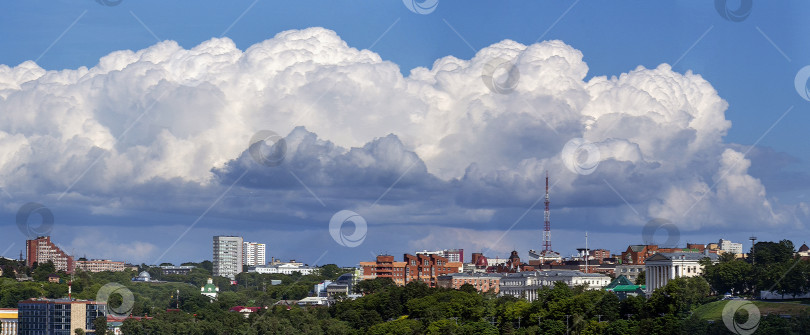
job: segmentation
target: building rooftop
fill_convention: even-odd
[[[606,286],[606,289],[610,289],[614,288],[618,286],[623,286],[634,285],[626,276],[622,275],[620,275],[610,283]]]
[[[553,277],[575,277],[606,277],[606,275],[597,273],[585,273],[580,271],[572,270],[542,270],[538,271],[531,271],[515,273],[511,273],[505,274],[505,277],[528,277],[532,276]]]
[[[644,290],[646,289],[646,285],[618,285],[614,287],[607,290],[609,290],[615,292],[633,292],[639,290]]]
[[[452,273],[448,274],[439,276],[442,277],[449,276],[454,277],[494,277],[498,278],[503,277],[503,275],[498,273]]]
[[[646,259],[649,260],[659,260],[663,259],[672,260],[692,260],[697,261],[707,257],[713,260],[717,260],[718,258],[717,254],[711,253],[689,252],[678,252],[674,253],[657,253]]]
[[[19,301],[19,304],[31,304],[29,303],[42,304],[52,303],[59,304],[105,304],[106,306],[106,302],[102,302],[91,300],[68,299],[66,298],[53,299],[45,298],[32,298],[25,300]]]

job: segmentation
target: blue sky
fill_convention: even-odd
[[[807,169],[810,156],[805,129],[810,122],[810,103],[798,96],[793,84],[797,71],[810,63],[810,26],[806,19],[810,6],[807,2],[757,2],[746,19],[738,23],[724,19],[710,2],[603,2],[581,1],[528,2],[505,5],[488,2],[440,1],[434,12],[423,16],[409,11],[401,1],[197,1],[193,3],[124,0],[112,7],[93,0],[7,2],[0,6],[0,63],[13,67],[31,59],[47,71],[97,66],[100,58],[119,50],[142,50],[165,40],[174,40],[186,50],[223,35],[243,51],[284,31],[320,27],[333,31],[351,48],[372,50],[407,78],[415,67],[431,68],[436,60],[449,56],[470,61],[480,50],[507,39],[526,45],[556,39],[581,52],[587,67],[586,82],[598,76],[615,77],[641,66],[651,70],[666,62],[676,74],[690,71],[703,77],[729,105],[724,118],[732,123],[722,138],[723,147],[734,147],[752,161],[747,173],[762,183],[770,203],[785,206],[792,219],[757,229],[754,223],[739,231],[723,226],[682,227],[684,238],[706,243],[722,237],[740,240],[755,232],[765,238],[800,238],[808,233],[800,211],[810,185]],[[510,231],[506,239],[522,252],[532,246],[530,239],[508,239],[541,234],[531,229],[542,217],[541,204],[526,212],[535,198],[498,203],[497,196],[469,199],[454,192],[456,201],[445,203],[444,188],[461,190],[471,175],[438,176],[437,169],[406,130],[383,129],[375,138],[394,133],[399,141],[345,140],[325,134],[316,121],[302,125],[321,140],[332,141],[339,147],[396,150],[397,142],[429,162],[414,180],[404,179],[389,194],[385,186],[398,179],[381,173],[380,183],[359,198],[389,217],[412,209],[402,203],[421,198],[435,199],[432,206],[420,204],[417,217],[390,221],[381,229],[370,223],[368,242],[355,249],[335,246],[327,254],[303,246],[332,242],[322,229],[310,225],[340,208],[354,208],[339,201],[341,193],[356,191],[366,184],[318,183],[313,176],[314,192],[304,191],[293,178],[261,175],[254,184],[239,181],[218,206],[228,205],[228,197],[252,197],[251,192],[282,186],[297,189],[296,196],[308,197],[310,193],[330,194],[342,207],[303,201],[296,210],[257,210],[251,205],[240,204],[238,214],[216,208],[178,242],[178,249],[206,243],[197,251],[170,252],[166,259],[173,261],[208,258],[211,234],[256,234],[278,257],[307,259],[348,265],[377,252],[404,253],[417,246],[441,248],[435,237],[403,234],[408,228],[421,229],[423,222],[440,234],[460,226],[484,233],[458,236],[498,240],[498,231]],[[56,212],[55,236],[61,232],[70,248],[94,257],[121,258],[124,252],[105,253],[77,236],[69,227],[104,227],[95,238],[109,238],[111,246],[129,238],[128,250],[137,261],[156,258],[220,195],[239,174],[220,164],[210,168],[225,187],[198,192],[209,196],[198,204],[150,207],[132,194],[194,194],[199,186],[186,183],[145,184],[115,190],[89,191],[86,196],[61,201],[62,184],[49,181],[27,189],[4,184],[10,195],[4,209],[9,219],[25,201],[40,201]],[[563,229],[556,234],[565,254],[573,253],[585,229],[603,232],[604,247],[618,252],[639,235],[639,225],[609,224],[637,207],[656,208],[643,202],[644,193],[631,182],[604,187],[613,179],[583,176],[570,185],[600,185],[563,194],[552,224]],[[487,228],[467,228],[459,217],[442,212],[444,206],[456,206],[471,210],[492,211]],[[137,227],[175,227],[164,234],[169,237],[151,241],[148,232],[137,233]],[[693,175],[705,178],[712,187],[711,176],[720,170],[671,173],[672,180]],[[372,236],[402,234],[421,243],[396,243]],[[23,240],[0,236],[0,243],[14,244],[6,256],[15,255]],[[69,183],[87,164],[64,169]],[[9,163],[6,170],[36,169],[36,164]],[[276,217],[284,224],[258,225],[264,215]],[[324,216],[299,216],[299,212],[324,210]],[[4,133],[35,134],[9,126]],[[401,200],[399,209],[384,206],[385,201]],[[508,227],[525,213],[525,220],[512,231]],[[738,219],[720,215],[705,220],[732,221]],[[458,237],[458,245],[443,246],[471,249]],[[376,202],[378,191],[386,192],[386,200]],[[317,95],[303,100],[324,104]],[[330,172],[328,164],[311,168]],[[139,249],[140,243],[152,243],[151,249]],[[4,105],[0,112],[11,114],[10,105]],[[242,163],[245,154],[230,158]],[[108,212],[109,203],[121,204]],[[728,0],[729,9],[740,3]],[[284,137],[292,129],[278,130]],[[428,179],[434,188],[422,185]],[[146,131],[140,137],[156,134]]]

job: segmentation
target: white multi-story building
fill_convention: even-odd
[[[651,296],[653,291],[666,285],[670,280],[681,277],[691,277],[698,276],[702,273],[703,268],[700,264],[701,259],[708,258],[713,262],[717,262],[718,258],[717,254],[706,252],[701,253],[695,252],[681,252],[677,253],[657,253],[649,257],[645,261],[646,295]]]
[[[250,266],[256,266],[265,264],[265,244],[253,242],[243,242],[243,264]]]
[[[266,265],[253,267],[248,270],[248,272],[254,272],[264,274],[280,273],[283,274],[292,274],[295,272],[299,272],[303,275],[308,275],[314,273],[318,269],[314,267],[288,263],[280,263],[282,264],[270,265]]]
[[[562,282],[572,287],[579,285],[585,285],[586,289],[600,289],[606,286],[610,283],[610,277],[602,274],[592,273],[585,273],[580,271],[562,270],[552,270],[548,271],[537,271],[505,274],[500,280],[500,295],[511,295],[520,298],[524,298],[531,302],[537,299],[537,290],[545,286],[553,286],[555,282]]]
[[[724,252],[726,252],[734,254],[742,254],[743,252],[743,247],[742,243],[734,243],[729,240],[721,239],[720,238],[718,245],[720,250]]]
[[[213,276],[227,277],[234,281],[236,274],[242,273],[243,259],[243,241],[242,237],[234,236],[213,236]]]
[[[108,271],[115,272],[124,271],[125,267],[124,262],[120,262],[108,260],[79,260],[75,262],[76,264],[76,268],[89,272],[99,272]]]
[[[464,258],[464,249],[442,249],[444,250],[430,251],[426,250],[415,252],[416,255],[424,254],[425,255],[436,255],[447,258],[447,262],[463,262]]]

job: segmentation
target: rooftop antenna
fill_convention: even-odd
[[[588,273],[588,260],[589,256],[588,245],[588,233],[586,230],[585,235],[585,256],[584,254],[585,262],[585,273]]]

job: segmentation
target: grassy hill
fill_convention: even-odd
[[[800,301],[778,301],[774,302],[752,301],[759,310],[761,315],[774,314],[779,314],[798,315],[801,311],[810,312],[810,306],[807,301],[798,300]],[[700,306],[694,311],[694,315],[706,320],[721,320],[723,309],[728,301],[716,301]]]

